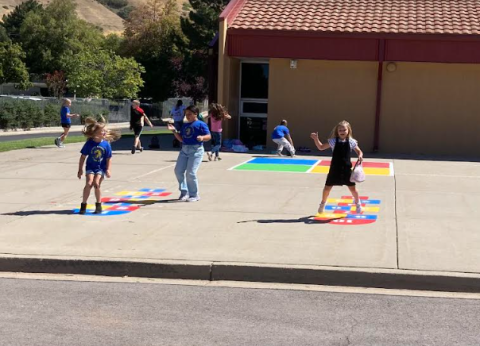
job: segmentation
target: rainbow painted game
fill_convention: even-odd
[[[302,173],[310,173],[327,174],[331,163],[331,159],[320,160],[289,158],[280,158],[258,157],[250,160],[234,167],[230,168],[230,170],[244,171],[258,171],[279,172]],[[394,176],[393,162],[380,162],[364,161],[362,165],[366,175],[387,176]]]

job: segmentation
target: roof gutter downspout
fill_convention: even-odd
[[[374,140],[373,151],[377,153],[379,149],[380,133],[380,125],[382,93],[383,77],[383,65],[385,57],[385,39],[381,39],[379,42],[379,47],[378,68],[377,81],[376,104],[375,122],[374,135]]]

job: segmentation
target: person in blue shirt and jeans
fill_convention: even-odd
[[[282,153],[284,146],[293,158],[295,156],[295,150],[292,138],[291,138],[289,130],[287,127],[287,120],[282,120],[280,124],[274,128],[272,135],[272,139],[277,145],[277,156],[283,156]]]
[[[196,106],[189,106],[185,112],[187,122],[183,124],[182,128],[179,132],[172,124],[168,124],[168,129],[172,131],[175,137],[178,141],[183,143],[182,148],[179,154],[175,168],[175,174],[179,183],[180,196],[178,200],[183,201],[194,202],[199,201],[197,172],[202,161],[204,153],[204,148],[203,143],[211,139],[211,135],[206,123],[198,120],[199,110]]]
[[[74,117],[78,117],[81,115],[77,114],[71,114],[70,112],[71,100],[69,99],[64,99],[62,105],[60,113],[61,115],[61,126],[63,127],[64,131],[62,135],[55,139],[55,145],[57,145],[57,147],[63,148],[64,146],[63,142],[66,138],[67,137],[70,130],[71,124],[71,118]]]
[[[86,214],[87,201],[91,191],[94,186],[96,201],[94,214],[102,214],[101,197],[101,184],[105,176],[110,179],[111,173],[110,169],[111,165],[112,150],[110,142],[119,139],[120,135],[118,131],[105,130],[105,121],[101,122],[89,117],[86,120],[83,132],[88,139],[81,150],[81,156],[79,162],[78,178],[80,179],[83,174],[83,165],[86,159],[86,166],[85,170],[86,182],[83,192],[83,197],[79,214]]]

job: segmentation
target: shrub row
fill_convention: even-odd
[[[51,103],[44,105],[38,104],[34,101],[21,100],[19,101],[7,101],[0,103],[0,129],[5,130],[14,130],[21,129],[28,130],[34,127],[41,127],[60,126],[60,105]],[[92,111],[86,110],[81,113],[80,122],[81,120],[82,125],[87,117],[98,117],[102,116],[108,121],[108,110],[102,110],[100,114],[94,114]],[[73,108],[71,112],[76,112]]]

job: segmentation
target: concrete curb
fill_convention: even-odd
[[[234,281],[337,286],[436,291],[475,293],[480,293],[480,275],[448,272],[427,272],[423,271],[328,267],[318,266],[292,266],[246,263],[211,262],[205,261],[158,261],[140,260],[49,258],[14,256],[2,256],[0,260],[0,272],[46,273],[55,274],[93,275],[121,277],[125,276],[134,277],[218,281]]]

